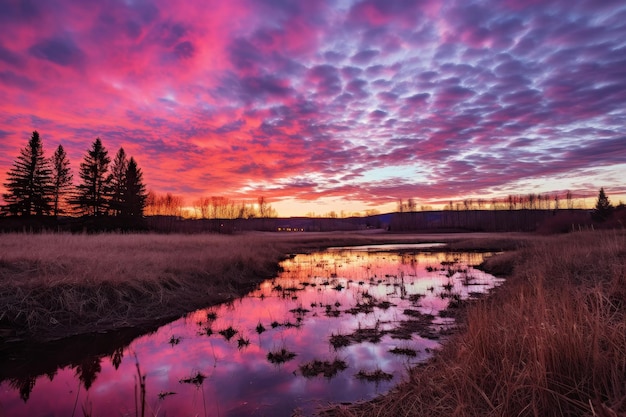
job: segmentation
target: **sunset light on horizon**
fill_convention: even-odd
[[[263,0],[199,1],[132,0],[74,1],[0,0],[0,177],[0,195],[5,191],[6,174],[35,129],[41,134],[46,157],[61,143],[67,152],[74,174],[97,136],[113,157],[120,147],[136,159],[148,190],[182,196],[187,207],[201,197],[219,196],[250,203],[263,196],[281,216],[302,216],[308,213],[394,211],[399,200],[415,199],[419,205],[439,206],[466,198],[504,198],[508,195],[570,191],[581,197],[592,197],[604,186],[614,204],[626,199],[626,3],[622,1],[520,0]]]

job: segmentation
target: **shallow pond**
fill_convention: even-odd
[[[460,300],[486,292],[502,281],[473,268],[488,254],[436,252],[424,252],[423,246],[334,248],[323,252],[296,256],[283,262],[284,272],[260,285],[257,290],[232,303],[196,311],[118,349],[108,357],[95,355],[41,376],[14,377],[0,383],[0,416],[142,416],[142,402],[145,416],[290,416],[297,408],[302,414],[311,415],[321,404],[367,399],[384,392],[404,378],[408,367],[428,358],[454,326],[453,313]]]

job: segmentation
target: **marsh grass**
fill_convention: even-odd
[[[267,354],[267,358],[270,363],[277,364],[282,364],[287,362],[293,359],[297,356],[295,352],[292,352],[283,347],[281,349],[276,351],[272,351]]]
[[[0,329],[12,331],[14,337],[46,340],[91,331],[101,331],[175,317],[197,308],[229,300],[249,290],[261,280],[274,274],[284,252],[281,248],[267,241],[240,236],[231,237],[208,235],[179,236],[173,235],[117,235],[9,234],[0,236]]]
[[[505,258],[514,266],[512,276],[490,296],[472,303],[467,309],[460,333],[450,339],[431,361],[412,370],[407,381],[387,394],[369,402],[336,406],[321,412],[327,416],[528,416],[540,417],[561,416],[624,416],[626,412],[626,235],[622,232],[585,232],[550,238],[539,237],[512,256]]]
[[[317,359],[300,365],[299,368],[302,375],[306,378],[313,378],[322,375],[326,378],[330,379],[337,375],[340,372],[348,368],[347,362],[337,358],[332,361],[322,361]]]
[[[247,233],[239,235],[113,234],[0,234],[0,340],[29,340],[46,341],[83,333],[108,331],[125,327],[147,326],[173,319],[199,308],[229,301],[248,292],[257,284],[276,273],[280,261],[294,253],[321,249],[326,247],[378,243],[393,243],[433,241],[434,236],[398,235],[368,233],[338,233],[289,234],[269,233]],[[459,237],[436,235],[438,241],[454,240]],[[483,238],[483,245],[494,247]]]
[[[360,370],[355,376],[358,379],[370,382],[374,382],[387,381],[393,379],[393,375],[385,372],[380,369],[377,369],[373,371]]]
[[[397,355],[403,355],[411,357],[415,357],[417,356],[417,352],[415,349],[407,348],[394,347],[394,348],[389,350],[390,353]]]

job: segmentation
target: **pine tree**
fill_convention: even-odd
[[[67,155],[62,145],[59,145],[51,160],[52,170],[52,194],[53,214],[55,217],[66,212],[65,207],[72,185],[73,176],[71,172],[70,163],[67,157]]]
[[[593,212],[593,217],[595,220],[602,221],[606,220],[611,214],[613,210],[613,207],[605,193],[603,187],[599,190],[598,199]]]
[[[77,195],[74,203],[88,215],[99,216],[106,214],[108,209],[108,205],[110,198],[110,189],[111,177],[108,173],[108,166],[110,162],[107,151],[102,144],[100,138],[96,138],[91,149],[87,152],[81,165],[79,175],[82,181],[77,187]]]
[[[116,155],[111,168],[111,196],[110,207],[114,215],[118,215],[121,214],[122,208],[122,203],[126,177],[126,172],[128,168],[128,162],[126,154],[123,148],[120,148]]]
[[[125,186],[123,187],[122,200],[122,215],[127,217],[142,218],[147,199],[146,187],[143,183],[143,173],[132,156],[128,163],[125,175]]]
[[[7,204],[4,209],[14,215],[28,216],[49,214],[51,210],[51,196],[52,192],[51,173],[48,160],[44,156],[42,142],[38,132],[34,131],[27,145],[20,153],[7,175],[9,181],[4,184],[8,192],[2,195]]]

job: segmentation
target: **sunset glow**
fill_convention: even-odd
[[[468,197],[495,198],[513,194],[571,190],[581,196],[593,196],[602,185],[616,204],[626,193],[626,5],[623,1],[417,0],[329,0],[325,1],[251,0],[170,2],[165,0],[45,1],[0,1],[0,170],[0,192],[5,192],[6,173],[34,130],[40,131],[48,157],[60,143],[65,147],[75,172],[94,139],[99,136],[112,156],[120,146],[137,160],[149,190],[183,196],[188,205],[200,197],[217,196],[253,201],[264,195],[281,216],[334,211],[394,210],[397,199],[415,198],[422,204],[439,204]]]

